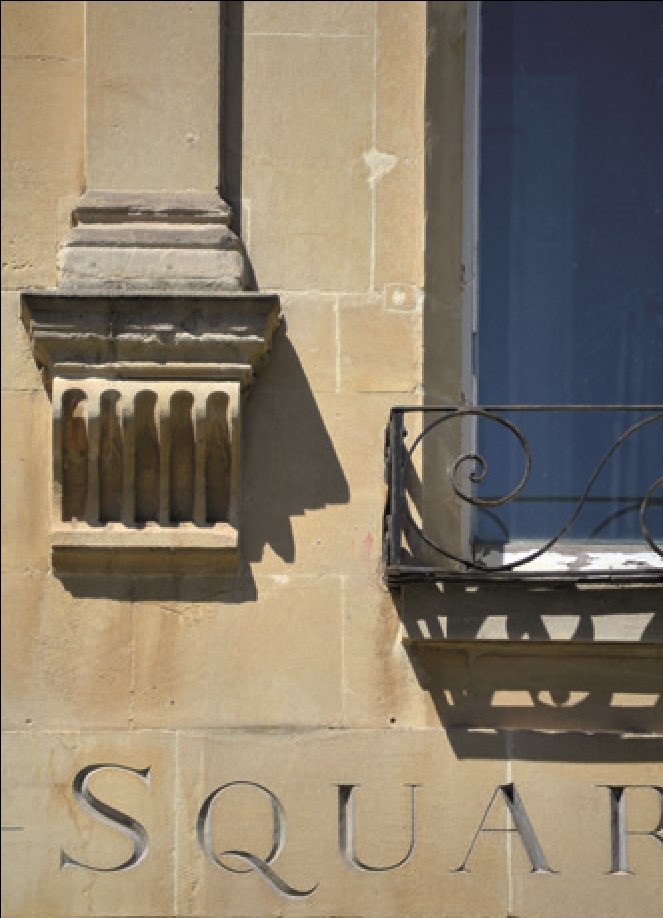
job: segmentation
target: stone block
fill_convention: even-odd
[[[423,211],[423,170],[420,158],[416,162],[400,160],[393,169],[376,184],[376,234],[375,257],[375,284],[378,289],[388,285],[387,308],[405,309],[409,303],[411,309],[416,303],[416,293],[408,293],[408,286],[416,290],[423,285],[424,220]],[[395,292],[401,287],[400,295]]]
[[[247,530],[245,546],[245,555],[255,575],[272,574],[288,574],[296,561],[297,572],[309,575],[346,574],[373,576],[379,581],[381,558],[380,538],[382,526],[382,511],[373,504],[353,502],[352,506],[331,506],[312,511],[301,511],[293,517],[281,512],[282,505],[270,506],[265,514],[254,505],[247,509]]]
[[[295,169],[291,163],[258,162],[247,166],[245,189],[251,200],[249,254],[259,288],[266,289],[333,291],[366,290],[370,279],[371,218],[370,191],[363,165],[353,162],[324,165],[324,181],[321,176],[321,165],[314,163],[298,163]]]
[[[423,154],[424,124],[421,114],[424,101],[426,57],[425,29],[426,25],[426,4],[420,0],[404,3],[381,3],[377,5],[377,59],[376,82],[377,111],[376,134],[377,146],[410,162],[418,161],[420,169]]]
[[[246,6],[244,23],[247,34],[258,33],[295,34],[299,36],[324,34],[336,36],[371,36],[374,28],[374,5],[364,0],[357,2],[341,2],[331,3],[318,0],[297,0],[297,2],[281,2],[277,4],[269,2],[254,2]]]
[[[342,391],[406,393],[406,402],[411,402],[416,388],[421,383],[420,354],[420,322],[418,316],[384,311],[378,308],[356,309],[356,308],[341,309],[340,320],[340,339],[341,385]]]
[[[347,728],[374,727],[400,730],[435,726],[440,723],[431,697],[418,681],[416,670],[402,641],[402,626],[395,598],[376,579],[356,576],[343,577],[343,723]]]
[[[307,394],[335,392],[336,388],[337,340],[337,312],[336,297],[330,294],[306,293],[288,293],[281,298],[281,305],[285,323],[272,348],[269,361],[261,375],[260,391],[265,393],[269,391]]]
[[[349,165],[370,146],[372,87],[371,58],[371,40],[355,36],[249,35],[245,39],[245,130],[243,140],[244,154],[250,164],[265,162],[282,164],[315,166],[324,173],[329,166]],[[255,202],[255,194],[249,190],[249,197]],[[282,227],[282,219],[275,221]]]
[[[381,511],[384,492],[384,440],[390,410],[394,401],[407,398],[407,392],[370,392],[354,393],[346,391],[338,395],[321,397],[318,401],[329,434],[347,479],[352,500],[373,501]]]
[[[625,914],[653,918],[659,914],[663,887],[663,852],[660,841],[651,834],[660,824],[663,738],[597,734],[558,734],[514,733],[512,741],[513,756],[512,779],[519,789],[540,844],[556,876],[533,875],[522,846],[513,840],[513,888],[512,913],[539,918],[552,918],[559,915],[581,916],[599,913],[606,918],[622,918]],[[642,785],[625,791],[622,827],[611,825],[610,792],[607,786]],[[629,873],[613,872],[613,842],[620,845]]]
[[[423,916],[446,915],[506,914],[508,893],[506,846],[503,841],[477,852],[473,873],[462,875],[453,871],[461,862],[495,786],[504,779],[504,767],[498,762],[458,762],[445,736],[436,731],[365,731],[316,731],[285,736],[239,732],[191,737],[183,748],[179,774],[190,790],[180,809],[180,902],[183,913],[197,916],[219,913],[219,903],[225,915],[246,916],[273,914],[319,916]],[[210,798],[208,826],[211,849],[224,866],[216,865],[196,841],[193,830],[201,801]],[[274,837],[283,844],[276,857],[270,858],[272,884],[242,856],[221,853],[240,850],[266,861]],[[339,820],[342,794],[345,800],[345,824],[352,839],[344,857],[340,853]],[[414,834],[412,818],[412,796],[415,800]],[[273,808],[278,811],[274,833]]]
[[[13,56],[59,60],[70,59],[82,59],[85,3],[80,0],[73,0],[73,2],[4,2],[2,9],[3,26],[2,33],[2,56]]]
[[[2,650],[4,681],[2,720],[6,729],[54,730],[125,729],[130,722],[131,654],[131,614],[129,604],[129,589],[126,582],[73,578],[64,583],[44,573],[3,574],[2,593]]]
[[[3,390],[26,390],[33,391],[42,389],[42,378],[34,362],[25,328],[20,319],[20,294],[16,291],[3,291],[0,310],[2,325],[3,356],[1,370]]]
[[[2,437],[3,441],[2,486],[3,511],[2,516],[3,570],[16,571],[26,569],[48,570],[49,564],[50,494],[50,458],[51,454],[50,407],[47,396],[43,391],[2,391]]]
[[[264,573],[286,572],[295,560],[300,572],[364,573],[379,578],[384,491],[383,474],[384,431],[392,398],[399,399],[398,395],[372,393],[360,395],[319,394],[315,400],[307,393],[285,399],[258,389],[247,407],[246,475],[244,485],[244,511],[246,519],[246,557],[252,564],[259,561]]]
[[[81,46],[79,59],[4,57],[2,62],[3,132],[2,181],[4,190],[2,198],[3,254],[2,286],[13,289],[52,284],[55,280],[57,243],[63,229],[59,214],[59,200],[79,193],[83,180],[83,78]]]
[[[215,2],[171,3],[166,17],[160,5],[123,2],[107,2],[88,7],[86,26],[87,59],[87,186],[96,189],[178,191],[184,189],[212,192],[218,182],[218,66],[219,6]]]
[[[340,717],[341,673],[341,635],[340,586],[337,577],[282,576],[257,578],[257,601],[248,608],[230,593],[201,602],[145,601],[135,603],[135,724],[147,728],[193,728],[248,725],[294,726],[337,723]]]
[[[245,160],[243,196],[250,201],[250,254],[259,286],[295,290],[356,290],[368,287],[371,230],[370,191],[361,155],[371,144],[372,79],[371,70],[371,39],[349,35],[272,35],[263,32],[246,38],[244,59],[245,75],[243,148]]]
[[[174,805],[174,738],[161,733],[76,732],[31,734],[18,732],[3,736],[2,779],[3,827],[9,827],[3,838],[2,861],[5,881],[2,886],[2,914],[8,918],[69,918],[73,915],[160,916],[177,914],[174,893],[175,858],[173,847],[175,828]],[[112,824],[82,806],[71,785],[82,768],[101,763],[120,767],[104,768],[89,777],[89,791],[103,803],[116,809]],[[147,832],[147,856],[133,869],[117,870],[132,854],[132,838],[119,821],[124,813]],[[92,870],[72,864],[71,860],[97,869]],[[62,868],[63,852],[69,864]]]
[[[393,158],[393,167],[376,182],[375,286],[380,289],[386,284],[410,284],[419,287],[423,284],[424,172],[424,122],[420,115],[423,109],[426,65],[425,30],[426,5],[420,2],[378,4],[377,11],[376,119],[376,147]]]

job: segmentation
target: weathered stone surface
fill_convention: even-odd
[[[32,731],[126,729],[131,721],[131,694],[130,681],[132,644],[129,584],[122,581],[104,584],[100,579],[77,579],[66,584],[44,572],[3,573],[2,631],[3,702],[2,713],[3,729]]]
[[[223,367],[226,378],[245,378],[247,368],[257,367],[267,354],[280,317],[278,296],[258,293],[214,294],[192,292],[188,294],[131,291],[121,288],[114,294],[102,288],[93,293],[75,293],[68,290],[33,291],[22,295],[24,322],[30,333],[37,363],[67,376],[68,364],[76,364],[73,373],[105,376],[105,364],[124,363],[123,376],[143,376],[142,365],[157,364],[162,378],[168,378],[170,364],[174,362],[176,375],[183,376],[181,364],[187,364],[193,378],[212,371],[212,379],[222,376],[219,366]],[[131,364],[139,368],[132,374]],[[217,365],[215,370],[209,371],[209,365]]]
[[[376,37],[377,45],[376,80],[376,147],[393,157],[393,167],[375,183],[376,230],[375,263],[375,287],[381,289],[385,284],[423,286],[424,225],[424,119],[420,117],[424,99],[426,55],[426,4],[416,0],[405,4],[384,3],[377,7]],[[393,289],[387,300],[387,308],[394,308]]]
[[[246,286],[246,266],[242,244],[228,226],[230,211],[227,205],[215,194],[183,192],[177,193],[120,192],[93,190],[82,197],[73,210],[72,219],[75,225],[58,252],[59,288],[77,294],[83,290],[107,287],[122,292],[124,288],[145,290],[152,293],[169,290],[206,291],[240,290]]]
[[[275,343],[260,383],[261,392],[273,391],[278,392],[335,392],[337,384],[338,339],[337,330],[337,300],[333,294],[305,293],[289,293],[281,298],[281,306],[284,317],[283,335]]]
[[[47,570],[49,566],[48,534],[50,527],[50,460],[51,456],[50,433],[50,407],[46,395],[43,391],[3,391],[2,396],[2,440],[4,445],[2,468],[2,570],[14,571],[30,569]]]
[[[13,2],[4,2],[2,9],[3,25],[1,40],[2,40],[2,56],[29,59],[49,60],[80,59],[83,45],[84,7],[82,0],[72,0],[72,2]]]
[[[221,593],[190,601],[146,599],[135,604],[135,724],[148,728],[179,729],[185,728],[214,729],[223,726],[309,727],[320,724],[332,726],[340,721],[341,679],[341,639],[340,584],[337,577],[278,576],[256,578],[257,601],[247,604],[240,593]]]
[[[344,391],[352,390],[368,392],[399,392],[408,393],[408,401],[412,400],[417,386],[421,384],[420,352],[419,348],[420,332],[420,321],[418,315],[400,314],[378,308],[359,309],[351,307],[341,309],[340,322],[341,352],[341,386]]]
[[[343,37],[358,36],[372,36],[375,19],[375,11],[372,3],[361,0],[330,3],[318,0],[286,0],[277,4],[259,1],[246,8],[245,17],[245,26],[247,33],[274,34],[315,35],[323,34]]]
[[[181,774],[190,788],[179,815],[181,846],[180,902],[184,914],[207,915],[221,902],[228,915],[300,914],[356,916],[415,915],[419,916],[507,914],[508,892],[505,838],[479,847],[471,874],[456,874],[495,786],[504,781],[504,766],[498,761],[458,762],[445,737],[437,732],[364,730],[261,735],[241,732],[191,737],[182,751]],[[255,785],[262,785],[277,797],[285,812],[288,830],[283,850],[271,865],[277,876],[298,895],[285,896],[274,890],[256,870],[235,874],[212,863],[195,843],[193,828],[199,803],[217,788],[232,781],[252,782],[252,786],[232,786],[215,798],[210,817],[216,853],[231,849],[248,851],[264,859],[271,847],[272,821],[269,797]],[[400,868],[367,870],[354,866],[339,854],[339,784],[357,785],[353,793],[356,857],[368,867],[387,868],[406,858],[411,841],[413,783],[419,785],[415,791],[415,843],[411,856]],[[230,855],[220,858],[228,867],[246,871],[246,863]]]
[[[99,232],[104,226],[108,232],[114,225],[116,232],[130,233],[132,229],[125,224],[169,224],[175,227],[179,224],[209,226],[229,224],[231,216],[230,208],[217,194],[209,192],[195,192],[182,190],[153,192],[144,190],[130,191],[117,191],[94,188],[89,190],[77,201],[72,213],[74,225],[81,228],[81,236],[85,239],[85,232],[93,233],[95,227]]]
[[[114,245],[92,247],[80,244],[68,247],[60,253],[60,282],[63,288],[84,289],[110,285],[138,288],[149,292],[188,289],[194,288],[198,291],[238,290],[244,288],[244,259],[241,252],[224,247],[216,249],[179,246],[175,247],[157,236],[151,245],[136,246],[129,240],[121,247]]]
[[[244,148],[245,166],[242,192],[250,207],[247,247],[260,287],[326,291],[365,290],[370,286],[371,229],[370,190],[361,154],[371,146],[371,107],[373,98],[371,72],[372,37],[343,32],[292,34],[270,23],[274,8],[264,6],[252,12],[254,24],[244,43]],[[313,5],[305,15],[325,17],[324,4]],[[279,11],[291,18],[291,26],[300,19],[295,7]],[[279,105],[272,105],[271,98],[279,98]],[[325,106],[321,109],[319,99],[325,97]],[[358,17],[368,11],[359,8]]]
[[[7,2],[3,4],[2,53],[2,288],[17,288],[53,284],[55,280],[55,255],[59,239],[66,231],[67,208],[62,208],[62,201],[79,195],[83,182],[84,109],[83,35],[84,3],[41,3]]]
[[[218,185],[219,167],[218,144],[219,120],[219,4],[205,0],[197,3],[173,2],[165,16],[163,7],[149,3],[107,2],[93,4],[87,9],[86,28],[87,71],[86,76],[86,173],[88,188],[145,191],[168,191],[193,190],[210,192]]]
[[[2,883],[2,913],[9,918],[69,918],[73,915],[158,916],[179,914],[174,893],[175,855],[173,844],[175,833],[174,800],[175,764],[174,756],[175,736],[157,732],[86,732],[79,730],[75,732],[12,733],[3,735],[3,825],[11,827],[3,840],[3,864],[6,882]],[[123,766],[103,769],[90,777],[90,791],[102,802],[127,815],[147,831],[147,857],[134,869],[116,871],[133,853],[127,831],[116,822],[103,824],[99,814],[86,811],[72,789],[72,781],[83,768],[99,764]],[[90,870],[70,863],[63,870],[61,866],[63,852],[68,859],[97,869]]]
[[[325,165],[326,181],[320,182],[320,166],[315,163],[297,163],[296,168],[278,161],[275,165],[258,160],[247,175],[246,190],[250,229],[247,247],[258,285],[262,288],[318,291],[365,290],[370,282],[370,195],[364,168],[353,162]],[[274,222],[274,213],[281,214],[281,220]]]
[[[314,399],[307,390],[289,394],[286,399],[257,387],[247,407],[245,469],[246,557],[264,573],[287,573],[294,561],[301,572],[348,573],[373,576],[378,590],[381,553],[382,514],[384,497],[383,468],[384,428],[392,398],[403,399],[405,394],[318,394]],[[264,463],[265,454],[275,461]]]
[[[559,915],[589,915],[598,911],[607,918],[635,915],[656,918],[663,893],[663,855],[660,842],[652,833],[660,819],[662,795],[651,786],[661,786],[661,737],[623,738],[594,734],[548,734],[514,733],[512,778],[520,791],[543,849],[555,876],[541,877],[532,874],[521,846],[514,840],[511,912],[539,918],[552,918]],[[623,832],[620,837],[629,873],[613,873],[611,827],[610,786],[642,785],[625,791]],[[550,888],[548,894],[542,894],[540,879]]]
[[[20,317],[21,308],[19,291],[3,291],[0,310],[2,326],[3,356],[0,369],[3,390],[38,390],[42,388],[41,374],[35,364],[26,331]]]
[[[394,597],[385,589],[377,589],[374,578],[347,575],[343,580],[344,652],[343,681],[343,724],[348,727],[389,727],[397,731],[402,726],[435,728],[439,720],[432,696],[419,681],[416,666],[403,643],[403,626],[394,608]]]

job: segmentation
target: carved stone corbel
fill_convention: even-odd
[[[116,194],[88,196],[74,212],[76,224],[60,253],[61,280],[57,288],[23,293],[22,316],[52,400],[53,443],[52,556],[54,569],[62,571],[183,572],[234,572],[238,569],[241,526],[241,394],[251,386],[257,369],[267,355],[280,317],[278,296],[237,289],[244,274],[241,246],[227,226],[228,212],[222,201],[202,203],[200,197]]]

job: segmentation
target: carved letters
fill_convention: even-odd
[[[272,867],[286,846],[287,822],[285,808],[274,792],[264,785],[250,781],[237,780],[217,786],[204,800],[196,819],[196,837],[202,851],[215,867],[231,873],[242,874],[255,872],[280,896],[295,899],[310,897],[318,889],[319,883],[301,890],[288,882]],[[655,785],[599,785],[608,789],[611,831],[611,874],[633,873],[628,868],[627,843],[629,836],[648,837],[663,844],[663,787]],[[267,855],[231,848],[216,853],[212,838],[213,818],[223,818],[216,812],[222,795],[233,786],[251,788],[269,800],[272,816],[271,847]],[[88,871],[118,873],[137,867],[149,854],[149,837],[146,828],[131,817],[98,799],[90,790],[89,783],[93,773],[104,769],[115,768],[137,775],[148,787],[150,783],[150,768],[136,769],[118,764],[98,764],[88,766],[77,773],[72,784],[73,795],[82,807],[96,819],[115,828],[130,840],[133,852],[125,861],[113,867],[101,867],[83,863],[61,850],[60,869],[77,867]],[[516,832],[528,856],[533,874],[549,875],[558,872],[550,867],[515,784],[497,785],[460,866],[449,871],[458,875],[470,874],[468,864],[482,832]],[[339,856],[351,867],[362,872],[388,872],[404,867],[414,856],[416,847],[415,792],[418,785],[410,784],[411,804],[410,844],[401,859],[387,866],[369,866],[358,858],[354,843],[355,823],[354,792],[358,785],[342,784],[338,786],[338,824]],[[655,827],[649,830],[629,830],[626,826],[626,791],[639,789],[654,790],[660,797],[660,810]],[[506,804],[514,828],[487,830],[484,825],[498,797]]]

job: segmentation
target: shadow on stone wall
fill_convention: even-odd
[[[76,597],[106,597],[112,592],[138,602],[161,601],[242,603],[255,600],[258,595],[250,563],[261,561],[266,545],[287,565],[296,561],[296,548],[291,519],[312,510],[349,502],[349,487],[305,374],[283,324],[275,336],[271,354],[243,407],[243,448],[240,570],[233,576],[216,572],[212,560],[209,570],[193,575],[150,574],[149,569],[140,574],[105,573],[58,575],[66,589]]]
[[[223,64],[219,72],[222,112],[219,120],[220,128],[219,146],[221,151],[220,162],[219,188],[221,196],[231,207],[233,218],[231,229],[242,239],[242,181],[243,131],[244,9],[242,0],[228,0],[222,6],[222,13],[220,43],[223,55]]]
[[[451,728],[446,731],[451,745],[457,757],[462,760],[506,760],[529,762],[571,762],[578,765],[585,763],[651,763],[655,765],[663,761],[663,736],[626,735],[601,732],[526,730],[481,730],[469,728]]]
[[[573,586],[537,588],[521,584],[496,584],[467,588],[457,584],[420,584],[403,587],[399,603],[407,651],[421,687],[431,695],[443,728],[464,728],[466,732],[455,734],[459,755],[468,755],[475,746],[489,755],[499,731],[512,730],[601,732],[635,735],[662,731],[663,616],[660,587],[586,589]]]
[[[350,496],[348,484],[301,364],[283,326],[276,334],[269,361],[252,392],[245,410],[246,426],[244,440],[245,451],[243,492],[246,539],[244,548],[247,562],[255,562],[261,559],[267,544],[282,561],[291,564],[297,560],[291,518],[330,505],[348,503]]]

